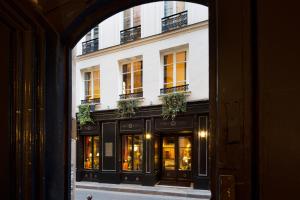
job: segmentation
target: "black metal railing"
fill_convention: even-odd
[[[182,27],[186,26],[188,23],[188,13],[187,11],[183,11],[183,12],[178,13],[162,18],[162,32],[164,32],[176,29]]]
[[[96,104],[100,103],[100,98],[95,98],[93,99],[89,99],[81,100],[81,104]]]
[[[143,92],[138,92],[134,93],[124,94],[119,95],[121,100],[124,99],[136,98],[143,97]]]
[[[137,39],[141,38],[141,26],[139,26],[141,25],[137,26],[127,29],[120,31],[120,42],[121,44],[124,43],[136,40]]]
[[[82,43],[82,54],[85,54],[93,52],[98,50],[98,38],[90,40],[83,42]]]
[[[187,84],[185,85],[177,86],[168,88],[164,88],[160,89],[160,93],[161,95],[163,94],[167,94],[177,92],[184,92],[188,91],[188,87],[189,85]]]

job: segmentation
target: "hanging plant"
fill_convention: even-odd
[[[118,109],[117,111],[119,116],[123,118],[124,117],[129,117],[129,118],[135,115],[138,109],[139,104],[139,100],[137,99],[130,99],[126,100],[118,101],[118,106],[117,104]]]
[[[88,104],[84,104],[77,106],[79,107],[79,111],[77,116],[80,124],[82,126],[92,123],[93,124],[94,122],[92,118],[91,119],[90,110],[91,112],[90,107],[90,105]]]
[[[162,107],[162,117],[165,119],[169,119],[170,117],[173,121],[179,112],[186,112],[186,104],[187,106],[186,99],[186,95],[183,93],[171,93],[173,94],[168,94],[162,97],[162,102],[163,100]]]

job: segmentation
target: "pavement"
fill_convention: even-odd
[[[180,199],[194,199],[209,200],[211,195],[210,190],[202,190],[194,189],[191,187],[166,186],[164,185],[146,186],[131,184],[112,184],[92,182],[76,182],[76,196],[81,195],[84,191],[88,190],[90,192],[97,192],[97,194],[101,196],[101,200],[104,199],[103,196],[116,196],[121,195],[120,199],[125,200],[121,194],[127,194],[124,196],[130,196],[135,195],[140,197],[136,199],[141,199],[146,195],[145,199],[171,199],[175,200]],[[84,199],[80,198],[76,198],[77,200],[86,200],[86,195]],[[110,200],[114,199],[118,200],[118,198],[107,198]],[[95,198],[94,200],[99,200]],[[132,200],[135,198],[130,198]]]

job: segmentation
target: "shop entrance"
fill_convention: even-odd
[[[162,183],[165,182],[170,184],[174,184],[178,185],[178,183],[183,182],[188,182],[191,180],[192,166],[192,136],[177,136],[171,135],[173,136],[163,136],[162,139],[162,175],[161,180],[162,178]]]

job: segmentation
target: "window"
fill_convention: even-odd
[[[142,65],[142,61],[135,61],[130,63],[124,64],[122,66],[122,92],[123,94],[138,93],[143,91],[142,70],[143,66]]]
[[[99,37],[99,29],[97,24],[96,28],[95,26],[93,30],[94,34],[94,39],[100,38]]]
[[[132,27],[139,26],[141,23],[141,8],[140,6],[136,6],[136,7],[128,9],[123,12],[124,22],[123,20],[124,30]]]
[[[179,146],[179,170],[190,171],[191,169],[191,160],[192,154],[191,141],[191,137],[180,137],[178,138]]]
[[[185,11],[185,2],[179,1],[165,1],[164,4],[164,15],[165,17],[178,13]]]
[[[179,51],[181,52],[176,52],[164,55],[163,57],[164,67],[164,88],[167,88],[179,86],[186,85],[186,51]]]
[[[122,154],[123,152],[122,158],[123,162],[122,163],[122,170],[127,171],[142,171],[142,167],[143,147],[143,142],[142,135],[123,135],[122,140]]]
[[[93,39],[92,38],[92,34],[90,30],[86,35],[86,41]]]
[[[94,71],[84,72],[84,94],[85,100],[94,99],[100,98],[100,70],[92,70]]]
[[[99,136],[84,136],[84,168],[87,169],[99,169],[99,155],[100,157],[99,150]]]

